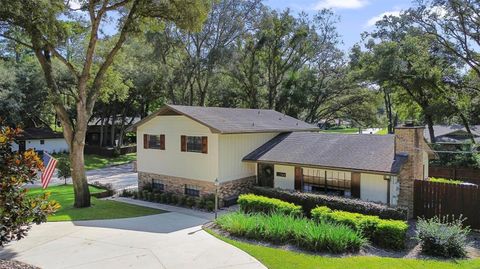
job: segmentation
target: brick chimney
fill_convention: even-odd
[[[395,128],[395,155],[402,155],[407,154],[408,156],[407,160],[403,165],[398,177],[399,189],[398,200],[397,205],[408,208],[408,212],[409,218],[413,217],[413,212],[414,200],[413,196],[414,190],[414,179],[423,179],[424,171],[423,160],[423,149],[422,151],[424,136],[424,126],[416,126],[412,123],[408,123],[406,124]]]

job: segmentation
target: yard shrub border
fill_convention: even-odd
[[[377,216],[367,215],[337,210],[332,210],[324,205],[313,209],[311,213],[313,219],[319,222],[327,222],[343,224],[363,233],[363,235],[369,239],[375,244],[383,248],[394,249],[404,249],[407,236],[408,225],[405,221],[395,220],[389,220],[381,219]]]
[[[272,188],[253,186],[251,189],[251,193],[272,198],[280,199],[280,200],[296,204],[302,206],[305,215],[310,217],[311,210],[318,206],[326,206],[332,209],[358,213],[378,216],[382,219],[407,220],[407,209],[402,207],[391,207],[371,202],[361,201],[363,200],[335,196],[331,195],[306,193],[301,192],[284,190]]]
[[[294,204],[277,199],[253,194],[243,194],[239,196],[237,202],[240,206],[240,210],[245,213],[257,213],[257,212],[266,214],[279,213],[287,215],[292,215],[298,217],[302,217],[302,207]]]

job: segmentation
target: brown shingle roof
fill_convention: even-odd
[[[291,132],[319,130],[315,126],[273,110],[257,109],[230,108],[214,107],[182,106],[174,105],[167,105],[132,126],[129,130],[134,130],[140,125],[156,116],[163,115],[184,115],[210,128],[213,133],[246,133],[269,132]]]
[[[331,168],[368,171],[390,174],[397,174],[406,159],[405,155],[395,155],[394,148],[395,141],[394,135],[361,135],[331,134],[312,132],[300,132],[296,133],[285,133],[277,136],[246,156],[242,159],[246,161],[270,162],[274,163],[293,164]]]
[[[59,138],[63,138],[63,134],[58,132],[55,132],[48,128],[24,128],[17,138],[17,140],[21,140],[42,139],[48,139]]]

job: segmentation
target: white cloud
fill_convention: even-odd
[[[81,6],[79,1],[77,0],[72,0],[68,1],[68,4],[71,9],[79,9]]]
[[[376,22],[381,20],[386,16],[400,16],[401,11],[389,11],[382,13],[374,17],[373,17],[367,21],[366,26],[366,27],[370,27],[374,26]]]
[[[368,0],[320,0],[314,7],[315,10],[319,10],[325,8],[329,8],[348,9],[355,9],[360,8],[365,6],[370,3],[369,2]]]

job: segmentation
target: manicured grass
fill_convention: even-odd
[[[101,200],[91,196],[91,207],[87,208],[73,208],[74,199],[73,186],[71,185],[60,185],[49,187],[45,190],[38,188],[28,190],[29,195],[37,195],[44,192],[51,192],[50,199],[56,200],[62,207],[53,215],[48,218],[48,221],[66,221],[89,220],[106,219],[127,218],[164,213],[165,211],[156,209],[138,206],[111,200]],[[92,194],[102,192],[103,190],[90,186],[90,191]]]
[[[118,165],[123,164],[136,160],[136,153],[128,153],[130,154],[120,155],[121,156],[111,158],[102,156],[96,155],[85,154],[84,158],[85,160],[85,169],[87,170],[91,170],[103,168],[107,166],[114,165]],[[54,154],[54,157],[59,159],[62,158],[68,158],[68,154]]]
[[[381,135],[387,135],[388,133],[388,129],[387,128],[383,128],[376,133],[376,134]]]
[[[413,269],[435,269],[476,269],[480,268],[480,259],[470,260],[463,260],[447,262],[443,262],[432,260],[423,260],[394,258],[372,257],[347,257],[337,258],[311,255],[280,249],[262,246],[233,240],[217,234],[208,229],[206,231],[218,238],[244,251],[254,257],[270,269],[294,269],[298,268],[307,269],[313,268],[324,269],[342,269],[346,268],[351,269],[402,269],[406,268]]]
[[[357,128],[340,128],[338,129],[334,129],[322,130],[322,132],[329,133],[336,133],[353,134],[358,134],[359,129]]]

